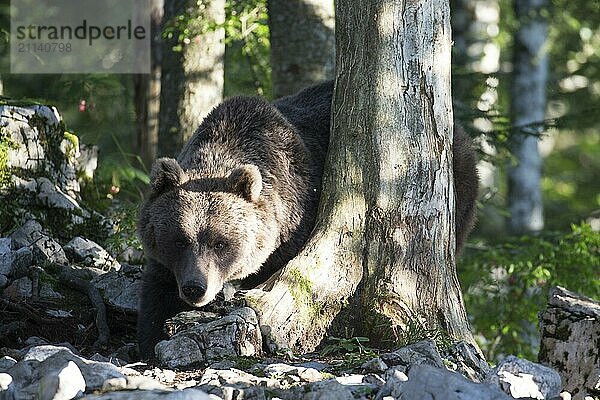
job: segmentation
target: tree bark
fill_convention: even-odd
[[[176,32],[171,39],[163,41],[162,56],[161,86],[158,143],[158,156],[174,156],[191,136],[207,114],[222,101],[223,92],[224,28],[217,28],[195,36],[187,43],[182,43],[182,51],[173,51],[173,47],[177,45],[177,39],[180,32]],[[164,21],[167,23],[188,10],[193,14],[201,13],[200,19],[213,21],[217,24],[224,24],[224,0],[212,0],[204,4],[205,8],[199,11],[195,0],[173,0],[164,2]],[[194,24],[202,22],[197,20],[191,22],[190,29],[197,29]]]
[[[546,98],[545,92],[548,70],[548,59],[544,45],[547,38],[547,23],[542,16],[542,11],[547,5],[546,0],[515,0],[515,11],[520,24],[514,39],[514,66],[511,93],[512,100],[511,107],[513,131],[510,146],[511,153],[516,160],[508,168],[508,200],[510,215],[508,223],[510,231],[517,234],[541,230],[543,226],[543,205],[540,185],[542,161],[538,149],[538,135],[544,131],[543,123],[545,114]]]
[[[136,139],[134,149],[136,149],[145,167],[149,170],[150,165],[156,157],[158,138],[158,127],[160,104],[161,55],[161,29],[163,13],[163,0],[151,0],[151,59],[150,74],[135,74],[133,78],[134,80],[134,104],[136,115]]]
[[[444,338],[461,339],[473,343],[455,270],[454,221],[454,192],[452,184],[452,107],[450,93],[450,20],[447,0],[390,1],[386,0],[337,0],[336,5],[336,79],[332,116],[332,133],[326,163],[317,225],[305,248],[261,289],[247,292],[248,299],[258,312],[261,323],[277,346],[291,348],[300,352],[312,351],[319,344],[335,317],[344,319],[342,325],[355,328],[354,334],[367,335],[375,342],[403,342],[412,328],[439,333]],[[347,304],[349,312],[339,313]]]
[[[334,21],[334,0],[269,0],[268,4],[271,52],[272,79],[273,85],[273,97],[277,98],[293,94],[307,86],[333,78],[334,72],[335,50]]]

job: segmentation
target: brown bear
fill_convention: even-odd
[[[138,319],[138,335],[140,354],[143,358],[153,357],[155,344],[161,339],[164,320],[189,307],[200,307],[212,301],[227,281],[245,279],[246,285],[258,283],[283,266],[296,255],[307,239],[314,225],[319,198],[324,161],[329,141],[330,117],[333,83],[327,82],[303,90],[297,94],[270,103],[257,97],[234,97],[225,101],[209,114],[176,159],[162,158],[156,161],[151,172],[151,193],[141,210],[138,227],[147,257],[147,265],[144,273]],[[477,186],[474,155],[468,137],[456,129],[454,152],[455,185],[457,189],[456,212],[457,247],[461,247],[472,226]]]

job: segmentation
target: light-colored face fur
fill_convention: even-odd
[[[258,271],[272,249],[263,249],[265,227],[259,216],[259,203],[261,187],[260,174],[256,167],[246,165],[231,172],[228,177],[191,179],[180,169],[175,160],[168,160],[166,164],[157,166],[152,175],[153,195],[142,210],[139,229],[147,254],[172,271],[178,284],[180,297],[191,305],[198,307],[206,304],[213,300],[226,281],[243,278]],[[202,287],[207,290],[202,297],[191,299],[182,292],[182,288],[191,283]]]

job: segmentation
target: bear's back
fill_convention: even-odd
[[[332,97],[334,84],[332,80],[317,85],[306,88],[294,95],[284,97],[273,102],[273,104],[290,123],[296,128],[304,143],[307,149],[311,159],[310,165],[313,172],[320,178],[329,142]]]

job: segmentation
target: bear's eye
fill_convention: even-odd
[[[217,241],[219,242],[214,243],[213,248],[216,250],[221,250],[225,248],[225,243],[221,241]]]
[[[176,247],[180,248],[184,248],[187,247],[188,243],[187,241],[180,239],[181,240],[176,240],[175,243]]]

